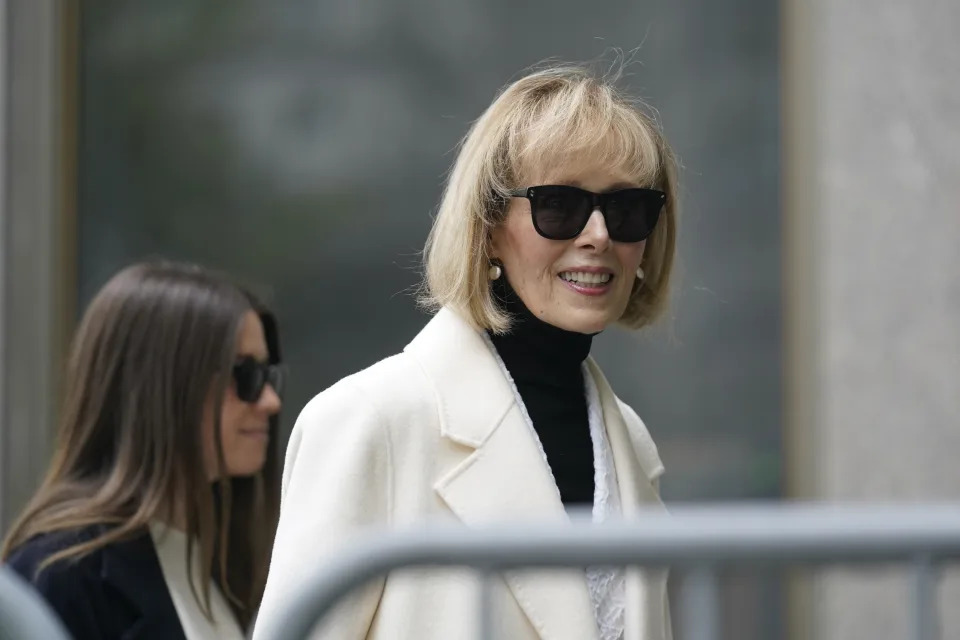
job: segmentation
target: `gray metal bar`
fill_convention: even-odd
[[[914,631],[916,640],[939,640],[939,619],[937,603],[937,569],[933,564],[929,556],[924,555],[917,558],[914,563],[913,578],[913,613]]]
[[[707,565],[691,569],[683,579],[681,597],[681,613],[683,621],[682,628],[684,637],[690,640],[718,640],[719,635],[720,621],[718,590],[718,579],[715,571]]]
[[[888,507],[856,505],[788,505],[740,507],[677,507],[668,514],[658,510],[639,514],[635,523],[613,522],[600,526],[585,524],[534,526],[506,525],[481,528],[437,527],[403,531],[369,539],[328,559],[298,591],[301,597],[283,602],[283,608],[262,621],[265,633],[257,636],[280,640],[301,640],[341,597],[373,578],[403,566],[473,566],[492,571],[518,567],[583,567],[591,565],[636,565],[693,567],[701,564],[769,566],[796,564],[909,561],[923,553],[942,561],[960,560],[960,505],[939,505]]]
[[[497,617],[495,601],[493,592],[494,588],[494,574],[488,570],[482,570],[480,577],[480,589],[478,603],[479,604],[478,611],[480,617],[478,627],[478,636],[479,640],[495,640],[494,628]]]
[[[32,586],[7,567],[0,566],[0,640],[69,640],[69,635],[58,616],[46,601],[34,590]]]

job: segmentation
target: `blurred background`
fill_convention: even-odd
[[[668,469],[661,488],[666,501],[956,498],[960,488],[956,451],[960,410],[960,257],[960,159],[960,50],[947,26],[960,24],[958,5],[943,1],[726,0],[570,2],[322,0],[236,0],[220,3],[185,0],[5,0],[3,22],[2,297],[0,301],[0,526],[19,509],[46,464],[64,347],[83,307],[112,273],[132,261],[153,255],[187,259],[229,271],[264,295],[278,313],[291,381],[285,401],[285,434],[306,400],[340,378],[402,349],[428,319],[413,303],[421,249],[459,140],[502,86],[530,66],[547,59],[610,65],[626,59],[625,87],[654,106],[681,162],[682,210],[678,276],[671,313],[658,327],[634,336],[612,328],[596,340],[594,353],[618,392],[646,420]],[[882,637],[897,624],[897,576],[799,587],[777,575],[731,574],[724,581],[725,638]]]

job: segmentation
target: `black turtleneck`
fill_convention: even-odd
[[[503,277],[493,283],[493,291],[502,307],[512,316],[513,324],[509,334],[489,336],[512,377],[538,435],[564,504],[592,504],[594,496],[594,462],[583,376],[581,367],[591,348],[592,336],[564,330],[544,322],[532,314]]]

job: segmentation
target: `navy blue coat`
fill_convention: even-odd
[[[92,526],[78,530],[40,535],[16,549],[7,560],[9,566],[34,586],[62,619],[68,631],[78,640],[185,640],[185,636],[164,578],[151,536],[147,531],[132,540],[109,545],[76,561],[60,561],[38,573],[37,568],[42,561],[54,553],[79,542],[92,539],[105,530],[103,526]]]

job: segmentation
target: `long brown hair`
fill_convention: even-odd
[[[63,413],[51,466],[39,489],[10,531],[0,552],[2,559],[36,535],[105,524],[101,535],[47,557],[40,569],[58,561],[74,560],[111,544],[142,536],[153,519],[171,521],[181,509],[189,541],[186,562],[193,562],[197,540],[202,574],[214,577],[242,625],[247,627],[261,599],[278,515],[279,471],[277,452],[277,416],[273,416],[266,465],[256,476],[231,478],[220,472],[212,486],[203,463],[201,422],[208,399],[213,392],[215,438],[220,470],[224,469],[220,427],[221,404],[230,381],[239,329],[245,313],[253,309],[262,319],[271,361],[280,362],[279,343],[274,316],[254,297],[225,278],[197,266],[167,262],[150,262],[131,265],[114,276],[92,300],[76,333],[68,363]],[[204,581],[201,595],[194,592],[204,611],[210,616],[209,582]]]

